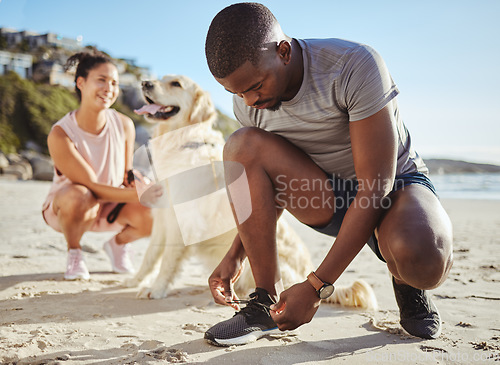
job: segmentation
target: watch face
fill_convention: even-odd
[[[319,291],[319,296],[321,299],[325,299],[329,297],[333,294],[334,290],[334,286],[332,285],[324,285]]]

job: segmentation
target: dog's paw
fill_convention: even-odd
[[[138,291],[137,296],[138,298],[145,299],[159,299],[166,298],[167,296],[167,289],[159,288],[159,289],[144,287]]]
[[[124,280],[122,285],[126,287],[131,288],[139,286],[141,282],[142,281],[134,277],[132,278],[128,278]]]
[[[168,204],[168,200],[165,199],[164,193],[164,189],[162,185],[158,183],[159,184],[150,185],[144,193],[140,197],[140,203],[145,206],[151,208],[165,208]]]

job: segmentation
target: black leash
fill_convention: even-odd
[[[110,224],[114,223],[118,216],[121,210],[124,206],[127,203],[120,203],[116,205],[116,206],[108,215],[106,219],[109,224]],[[135,177],[133,170],[128,170],[127,173],[127,180],[129,184],[131,184]]]

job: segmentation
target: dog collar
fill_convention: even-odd
[[[181,149],[185,149],[187,148],[192,149],[196,149],[201,147],[205,145],[209,145],[210,146],[215,147],[217,146],[213,143],[201,142],[197,142],[191,141],[181,146]]]

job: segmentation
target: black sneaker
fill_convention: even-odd
[[[396,284],[393,277],[393,284],[396,300],[400,310],[400,324],[408,333],[414,336],[426,339],[436,339],[441,333],[441,319],[437,308],[432,301],[429,295],[425,290],[417,289],[405,284]]]
[[[206,331],[204,338],[210,343],[217,346],[243,345],[254,341],[265,335],[280,332],[270,315],[270,311],[269,306],[276,303],[266,290],[256,287],[256,291],[250,295],[251,300],[238,302],[248,304],[238,312],[230,319],[221,322],[215,325]]]

